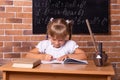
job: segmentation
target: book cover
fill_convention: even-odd
[[[25,68],[33,68],[40,64],[41,62],[42,61],[38,59],[24,58],[16,58],[12,60],[12,64],[13,62],[12,67]]]
[[[70,58],[68,58],[64,60],[64,64],[69,64],[67,63],[72,64],[88,64],[88,61],[86,60],[81,60]]]
[[[51,60],[53,61],[41,61],[41,63],[46,64],[88,64],[88,61],[86,60],[79,60],[71,58],[68,58],[63,61]]]

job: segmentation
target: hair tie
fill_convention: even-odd
[[[51,18],[50,21],[52,22],[54,18]]]
[[[66,20],[66,23],[69,24],[71,22],[68,20]]]

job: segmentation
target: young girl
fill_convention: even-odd
[[[65,59],[66,58],[84,59],[88,59],[87,58],[84,51],[80,49],[78,45],[77,45],[75,41],[71,40],[70,41],[71,35],[73,22],[68,20],[65,20],[61,18],[55,19],[51,18],[48,24],[47,29],[47,38],[49,39],[41,41],[40,41],[36,47],[36,48],[30,51],[26,56],[28,58],[38,58],[38,59],[50,61],[55,59],[61,61]]]

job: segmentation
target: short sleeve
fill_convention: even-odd
[[[44,41],[40,41],[36,46],[36,48],[38,48],[40,53],[45,53],[46,48],[48,44],[48,40],[42,40]]]
[[[71,40],[67,42],[67,44],[68,52],[71,53],[69,54],[74,53],[75,49],[79,47],[79,46],[75,41]]]

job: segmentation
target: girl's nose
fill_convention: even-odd
[[[55,40],[55,44],[59,44],[59,43],[58,39],[56,42]]]

